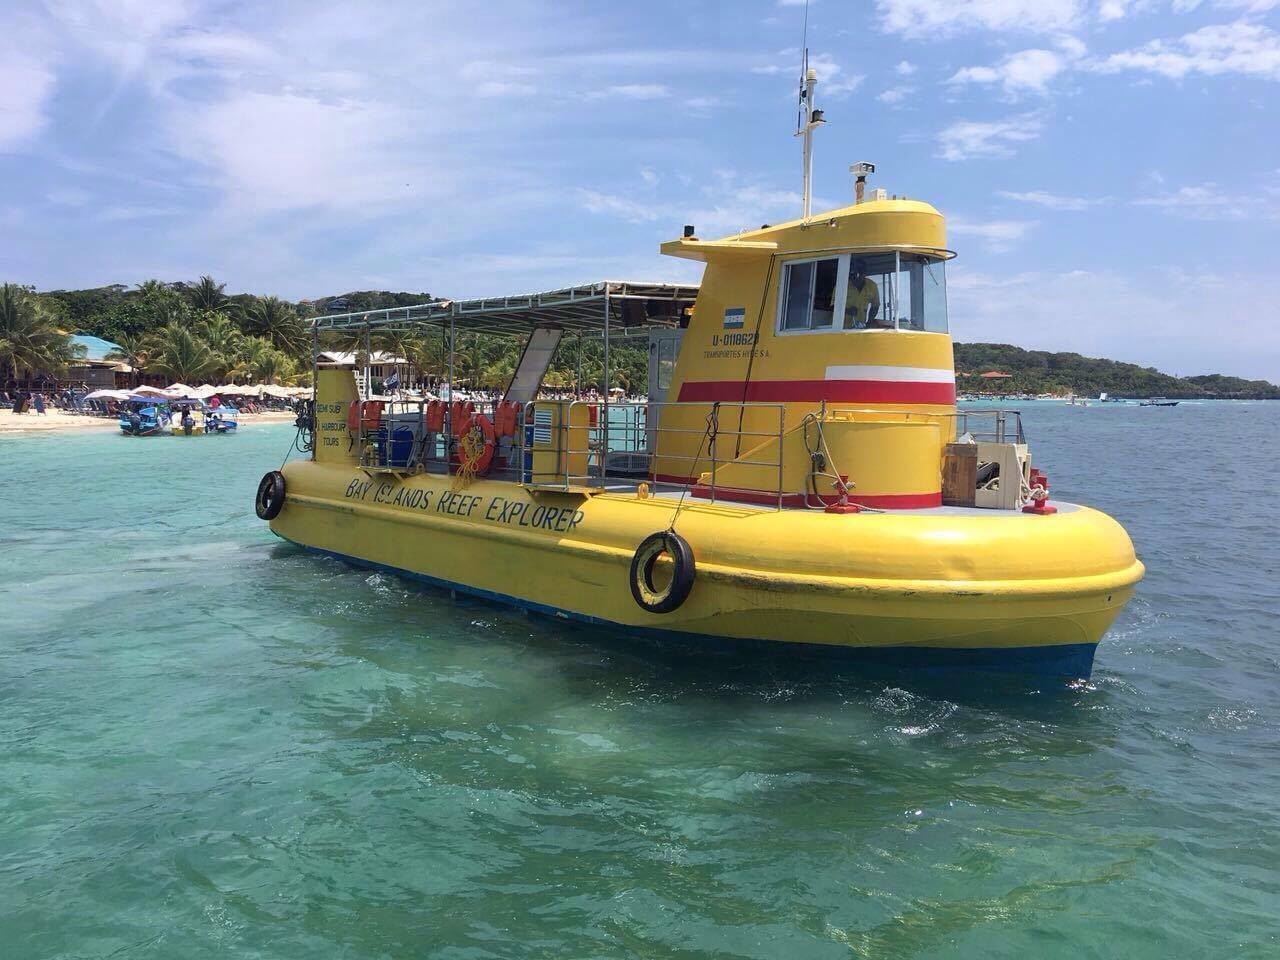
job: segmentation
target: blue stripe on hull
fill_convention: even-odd
[[[750,648],[775,653],[784,648],[828,660],[832,659],[914,670],[976,670],[1053,678],[1086,679],[1090,676],[1097,644],[1089,643],[1010,648],[881,647],[845,647],[799,642],[733,638],[627,625],[534,602],[304,544],[281,538],[309,552],[356,566],[459,592],[504,606],[513,606],[550,617],[621,631],[636,637],[686,645],[712,643],[739,650]]]

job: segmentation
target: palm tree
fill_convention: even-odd
[[[245,312],[245,325],[250,333],[268,339],[275,347],[296,355],[302,351],[306,340],[303,324],[292,307],[273,295],[256,300]]]
[[[0,361],[16,381],[22,369],[52,373],[61,372],[77,355],[70,338],[58,328],[56,319],[30,290],[14,284],[5,283],[0,289]]]
[[[155,332],[154,343],[155,353],[149,364],[150,368],[185,383],[198,382],[210,376],[218,367],[220,361],[206,342],[184,327],[174,324]]]
[[[236,363],[230,368],[230,374],[237,379],[243,378],[261,382],[274,383],[295,379],[298,374],[298,364],[296,360],[285,353],[273,347],[269,341],[259,337],[247,337],[240,343],[240,350]]]
[[[419,378],[442,378],[447,369],[447,353],[442,337],[431,333],[425,335],[406,337],[402,343],[398,355],[407,359]]]
[[[208,344],[218,361],[218,366],[214,372],[215,375],[225,375],[234,364],[241,351],[244,336],[234,321],[224,313],[208,312],[203,316],[203,321],[197,329],[198,335]]]
[[[480,379],[485,369],[486,353],[484,342],[479,335],[472,335],[462,341],[455,355],[455,376],[461,375],[474,384]]]
[[[210,275],[202,275],[196,283],[188,287],[188,292],[193,308],[198,312],[224,312],[230,303],[224,292],[225,284],[216,283]]]
[[[165,296],[171,293],[171,289],[163,282],[157,279],[149,279],[137,285],[138,291],[144,296]]]
[[[508,355],[504,355],[484,368],[480,381],[481,386],[491,389],[503,389],[508,385],[515,371],[515,359]]]
[[[144,371],[148,364],[152,354],[152,348],[147,335],[126,335],[118,336],[116,346],[105,355],[105,359],[124,362],[130,367],[135,387],[139,385]]]
[[[269,341],[260,337],[250,336],[242,339],[234,363],[227,372],[230,377],[237,380],[243,378],[247,379],[256,377],[256,371],[262,367],[265,354],[274,349]]]
[[[253,370],[253,374],[259,382],[264,382],[270,384],[292,379],[296,374],[297,364],[293,358],[279,350],[270,349],[263,352],[258,358]]]

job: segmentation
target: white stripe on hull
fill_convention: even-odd
[[[954,383],[954,374],[952,370],[946,369],[876,365],[841,365],[826,367],[825,380],[848,380],[933,383]]]

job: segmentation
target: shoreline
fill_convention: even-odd
[[[49,433],[99,432],[108,428],[120,431],[118,422],[115,418],[83,416],[52,410],[43,415],[30,412],[15,415],[11,410],[0,410],[0,437]],[[238,427],[248,427],[258,424],[294,422],[295,414],[291,411],[268,411],[256,414],[241,414],[238,420]]]

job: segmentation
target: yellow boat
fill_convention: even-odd
[[[620,631],[680,640],[816,645],[879,661],[926,667],[957,665],[1068,677],[1088,677],[1097,645],[1144,573],[1121,525],[1093,508],[1048,500],[1048,481],[1035,469],[1016,412],[958,410],[946,307],[944,218],[926,202],[863,195],[868,165],[860,166],[854,205],[719,239],[701,240],[690,227],[661,252],[706,263],[700,286],[609,281],[526,296],[456,301],[319,318],[314,343],[329,331],[364,332],[363,366],[316,363],[314,415],[306,439],[310,455],[262,478],[256,506],[275,534],[310,550],[472,595]],[[525,338],[524,354],[500,401],[377,398],[370,392],[369,339],[383,330],[437,330],[450,352],[458,334],[477,332]],[[642,343],[650,352],[648,397],[632,404],[608,397],[545,399],[541,383],[555,351],[592,337],[603,340],[604,382],[610,382],[609,345]]]

